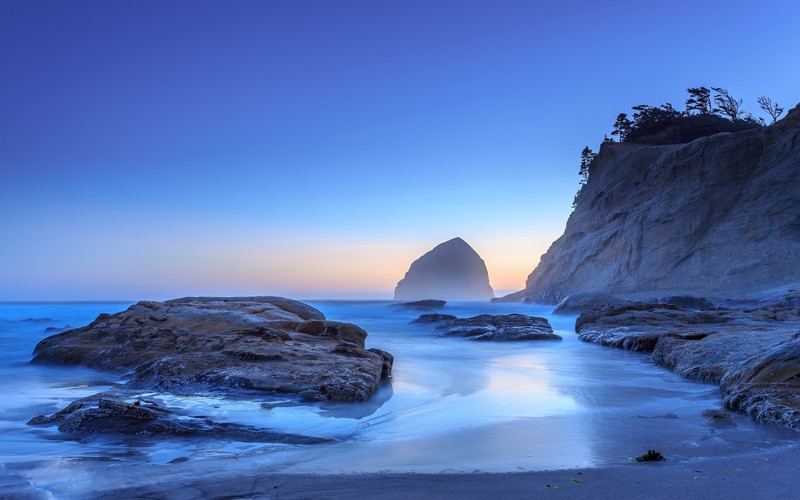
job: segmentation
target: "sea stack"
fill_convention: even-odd
[[[394,295],[395,300],[413,300],[433,298],[455,300],[487,300],[493,298],[494,294],[490,285],[486,266],[482,258],[463,240],[458,237],[440,244],[413,262],[404,277],[397,285]]]

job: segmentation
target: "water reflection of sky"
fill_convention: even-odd
[[[180,458],[182,467],[197,473],[205,466],[220,469],[241,466],[242,460],[282,472],[419,471],[511,471],[579,467],[619,463],[654,446],[675,458],[731,454],[796,439],[795,433],[753,424],[746,416],[736,415],[736,429],[712,429],[699,414],[703,409],[720,406],[719,390],[713,386],[689,382],[651,364],[646,356],[582,343],[573,332],[574,316],[549,316],[549,308],[519,304],[449,303],[444,312],[462,316],[516,312],[548,316],[563,342],[475,343],[459,338],[441,338],[430,325],[410,324],[420,313],[373,302],[315,302],[330,319],[355,322],[369,331],[367,345],[391,351],[396,359],[391,384],[384,385],[369,402],[356,404],[328,402],[309,406],[262,398],[233,400],[211,396],[201,397],[149,394],[182,415],[203,415],[215,420],[269,428],[275,431],[332,438],[335,443],[309,446],[193,440],[138,440],[98,439],[81,442],[65,440],[54,428],[34,429],[24,424],[33,415],[51,412],[77,398],[104,389],[114,377],[87,370],[27,365],[32,350],[48,326],[81,325],[91,321],[99,312],[120,310],[124,305],[23,306],[12,310],[0,305],[0,341],[6,348],[0,354],[0,425],[3,463],[67,456],[114,458],[115,463],[146,467],[147,463],[163,464]],[[47,466],[36,473],[45,482],[67,473]],[[125,471],[132,477],[148,478],[147,469]],[[36,317],[50,319],[45,322],[23,322]],[[85,466],[71,461],[66,469]]]

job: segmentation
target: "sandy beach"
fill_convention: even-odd
[[[366,498],[396,499],[415,498],[601,498],[796,498],[798,494],[798,476],[800,472],[800,455],[796,446],[727,458],[703,459],[678,462],[631,463],[610,467],[517,473],[491,474],[476,473],[458,474],[375,474],[310,475],[274,474],[255,469],[223,474],[208,473],[205,477],[118,488],[108,483],[108,489],[94,492],[97,498],[152,498],[156,499],[227,498],[269,498],[282,499],[305,498],[323,499]]]

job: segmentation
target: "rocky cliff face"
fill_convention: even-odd
[[[441,299],[468,300],[489,299],[493,297],[493,291],[489,283],[488,272],[484,262],[476,252],[461,238],[455,238],[437,246],[412,263],[404,278],[397,285],[394,296],[395,300],[410,300],[434,298]]]
[[[589,181],[577,198],[577,207],[568,220],[564,234],[555,241],[528,278],[525,289],[507,297],[554,303],[572,292],[601,292],[633,296],[672,294],[687,294],[724,297],[800,282],[800,133],[800,104],[776,125],[742,132],[717,134],[680,145],[652,146],[612,143],[603,145],[591,167]]]

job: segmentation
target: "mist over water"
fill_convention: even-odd
[[[332,320],[353,322],[368,330],[367,346],[389,351],[396,357],[392,379],[368,403],[322,403],[298,405],[287,399],[251,395],[232,400],[213,395],[194,397],[161,394],[154,397],[180,414],[205,416],[220,421],[260,426],[284,432],[331,438],[332,444],[304,445],[245,443],[204,439],[157,439],[106,437],[83,440],[59,433],[54,427],[29,427],[25,422],[36,415],[52,413],[74,400],[111,387],[120,377],[79,368],[28,365],[35,343],[67,326],[83,326],[101,313],[126,309],[126,303],[0,305],[0,462],[5,474],[13,473],[48,491],[72,491],[86,481],[155,481],[168,476],[260,466],[270,471],[327,473],[392,471],[441,472],[489,472],[588,467],[623,463],[653,447],[672,460],[731,455],[792,443],[797,434],[785,429],[754,424],[748,417],[737,414],[735,428],[713,428],[700,413],[722,405],[717,386],[687,381],[651,363],[648,356],[580,342],[573,330],[575,316],[552,316],[550,307],[520,304],[449,303],[441,312],[464,317],[483,313],[502,314],[515,312],[546,317],[564,340],[505,343],[470,342],[464,339],[439,337],[433,326],[411,324],[421,312],[402,309],[381,301],[308,301]],[[118,477],[123,466],[126,479]]]

